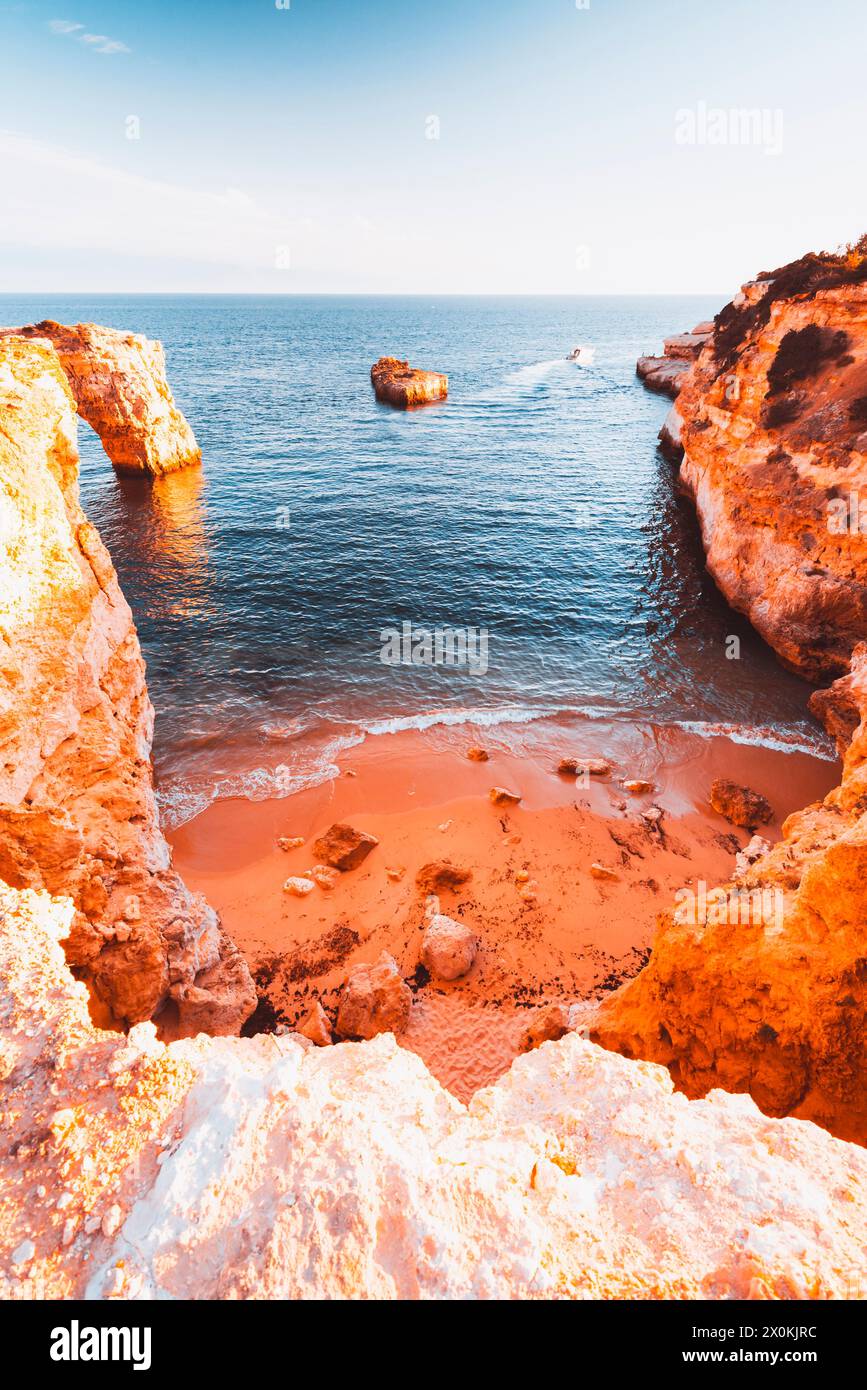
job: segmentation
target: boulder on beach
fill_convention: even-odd
[[[501,787],[492,787],[489,792],[489,798],[494,805],[502,805],[517,804],[522,800],[521,795]]]
[[[634,795],[642,795],[654,792],[654,784],[644,779],[629,779],[622,783],[624,790]]]
[[[411,991],[400,975],[395,959],[384,950],[376,963],[358,964],[350,969],[340,997],[337,1019],[336,1032],[340,1037],[370,1039],[384,1032],[400,1033],[408,1023],[412,1001]]]
[[[448,393],[448,378],[445,374],[409,367],[409,362],[391,357],[382,357],[371,367],[371,379],[377,399],[392,406],[404,409],[445,399]]]
[[[304,897],[314,890],[315,885],[312,879],[302,876],[291,876],[285,880],[283,887],[283,892],[289,895],[299,897]]]
[[[469,760],[477,762],[485,762],[489,760],[489,755],[486,749],[480,746],[471,746],[466,751],[466,755]]]
[[[557,770],[562,775],[580,775],[585,773],[592,776],[604,776],[611,772],[610,763],[600,758],[580,758],[571,756],[560,759]]]
[[[719,778],[713,782],[710,792],[710,803],[714,810],[725,817],[731,823],[742,828],[753,829],[759,825],[768,824],[774,817],[773,808],[764,796],[753,790],[726,779]]]
[[[432,977],[440,980],[449,981],[459,978],[470,970],[475,960],[478,947],[477,938],[468,926],[441,913],[438,898],[434,894],[429,900],[426,912],[426,926],[422,940],[421,961]]]
[[[375,837],[362,831],[357,830],[347,823],[335,823],[313,844],[313,851],[319,861],[343,872],[356,868],[379,843]]]
[[[447,860],[427,862],[418,872],[415,880],[418,888],[427,895],[459,888],[472,878],[472,870],[458,866]]]

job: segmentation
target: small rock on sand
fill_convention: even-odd
[[[335,823],[313,844],[313,850],[318,860],[343,872],[357,868],[378,843],[376,838],[345,823]]]
[[[485,762],[489,760],[489,754],[485,748],[478,746],[472,746],[466,750],[466,755],[469,760],[476,762]]]
[[[654,784],[648,781],[641,779],[630,779],[624,781],[622,784],[625,790],[631,794],[636,795],[648,794],[654,792]]]
[[[712,784],[710,792],[710,803],[714,810],[725,817],[732,824],[749,829],[765,824],[772,820],[774,815],[773,808],[764,796],[753,790],[735,783],[727,779],[716,779]]]
[[[597,758],[587,758],[565,757],[560,760],[557,770],[561,775],[579,775],[583,773],[593,776],[604,776],[611,772],[610,764],[606,760]]]
[[[569,1011],[566,1005],[561,1003],[551,1003],[537,1011],[528,1027],[523,1032],[519,1045],[522,1052],[533,1050],[544,1042],[557,1040],[570,1031],[569,1020]]]
[[[465,924],[439,913],[437,900],[433,898],[437,909],[427,916],[427,925],[422,939],[421,958],[423,964],[433,978],[448,981],[456,979],[468,972],[473,965],[477,952],[477,941],[475,935]]]
[[[466,883],[472,878],[472,870],[458,866],[447,860],[427,862],[418,872],[415,879],[418,889],[427,895],[441,891],[454,890]]]
[[[404,866],[386,866],[385,872],[389,880],[394,881],[401,881],[406,872]]]
[[[316,863],[311,870],[307,871],[305,876],[310,878],[323,889],[327,891],[335,887],[340,877],[339,871],[326,865]]]
[[[341,993],[338,1011],[336,1031],[339,1036],[369,1039],[383,1032],[401,1033],[408,1023],[412,1002],[411,991],[401,977],[394,958],[383,951],[377,962],[370,964],[358,964],[351,968]]]
[[[305,877],[297,876],[291,876],[283,883],[283,892],[293,896],[304,897],[313,891],[315,886],[313,880]]]
[[[303,846],[305,842],[303,837],[280,837],[277,841],[278,847],[283,851],[288,851]]]
[[[492,787],[489,792],[490,801],[495,805],[517,804],[522,800],[521,795],[501,787]]]
[[[599,880],[612,881],[618,881],[619,875],[614,871],[594,861],[590,866],[590,872],[593,877]]]

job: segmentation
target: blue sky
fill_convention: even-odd
[[[858,0],[591,0],[587,9],[566,0],[297,0],[285,9],[267,0],[50,2],[0,4],[0,290],[503,293],[731,293],[741,280],[812,248],[835,247],[867,230],[863,193],[865,16]]]

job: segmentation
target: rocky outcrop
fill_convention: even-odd
[[[845,756],[842,784],[820,802],[786,819],[781,842],[763,854],[741,856],[737,883],[704,895],[684,891],[676,912],[663,916],[649,963],[636,978],[603,1001],[591,1036],[626,1055],[666,1063],[678,1087],[697,1097],[716,1087],[749,1092],[766,1113],[810,1118],[842,1137],[867,1144],[867,687],[867,643],[856,648],[851,672],[826,703],[858,708],[859,723]]]
[[[867,497],[867,395],[867,239],[843,255],[809,256],[751,282],[717,315],[713,334],[681,381],[677,402],[662,432],[666,449],[682,454],[680,480],[695,502],[710,573],[731,605],[746,615],[787,667],[816,682],[845,673],[853,646],[867,635]]]
[[[371,379],[377,400],[399,408],[409,408],[445,399],[448,394],[448,377],[444,374],[410,367],[408,362],[391,357],[382,357],[371,367]]]
[[[68,326],[47,320],[18,329],[0,329],[0,334],[40,340],[53,344],[68,380],[79,413],[96,432],[117,472],[157,476],[202,462],[200,451],[190,426],[176,405],[166,379],[163,345],[146,337],[88,323]]]
[[[153,717],[136,630],[107,551],[78,503],[75,405],[57,353],[47,343],[8,336],[0,339],[0,829],[0,878],[15,887],[44,889],[68,898],[75,909],[66,945],[69,962],[90,985],[98,1002],[117,1020],[133,1024],[162,1010],[165,1025],[179,1032],[235,1032],[256,1004],[248,970],[203,899],[188,892],[171,865],[170,853],[159,827],[149,756]]]
[[[804,1123],[767,1119],[748,1099],[718,1092],[696,1103],[674,1093],[666,1070],[607,1053],[573,1033],[518,1059],[504,1077],[464,1105],[442,1088],[418,1059],[387,1036],[363,1043],[318,1048],[295,1034],[157,1042],[152,1024],[140,1024],[125,1037],[93,1027],[83,986],[72,980],[58,942],[72,915],[71,906],[36,894],[0,889],[0,1042],[4,1143],[0,1151],[0,1298],[406,1299],[515,1298],[842,1298],[864,1296],[863,1252],[867,1235],[867,1154]]]
[[[690,332],[677,335],[665,340],[662,356],[643,356],[638,359],[635,372],[648,388],[676,398],[691,366],[712,336],[713,323],[701,323]]]

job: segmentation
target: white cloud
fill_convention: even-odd
[[[110,54],[131,52],[130,48],[122,41],[110,38],[109,36],[85,32],[85,25],[79,22],[61,19],[53,19],[47,24],[50,31],[58,35],[70,37],[89,46],[99,53]]]

